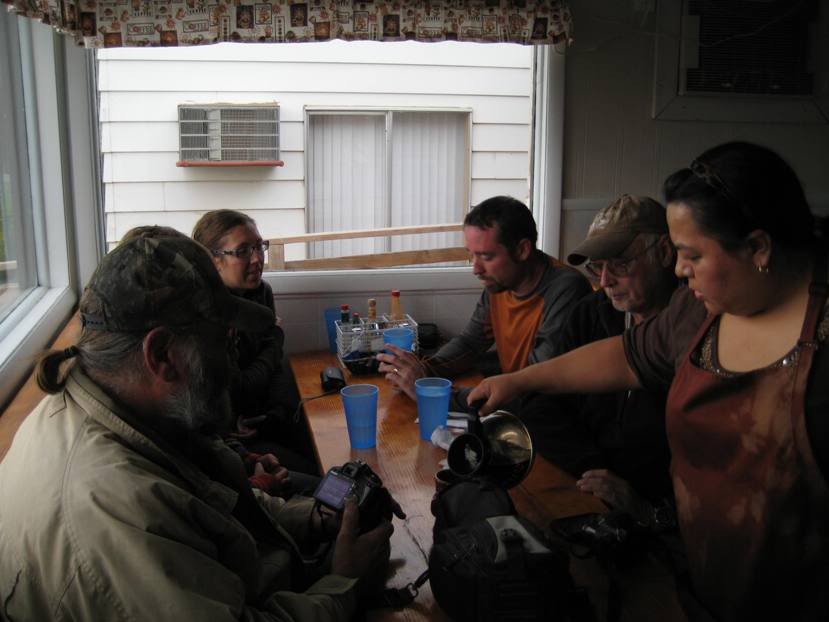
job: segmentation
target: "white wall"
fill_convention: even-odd
[[[305,233],[304,106],[369,107],[464,108],[472,110],[470,204],[474,204],[494,194],[509,194],[526,201],[529,194],[532,91],[532,48],[512,45],[389,43],[335,41],[326,43],[255,45],[223,44],[201,48],[159,49],[119,49],[99,51],[100,67],[99,81],[108,243],[116,242],[129,228],[138,224],[165,223],[188,232],[202,211],[231,206],[253,213],[265,237]],[[282,168],[177,168],[178,150],[177,105],[186,102],[256,102],[275,101],[280,103]],[[288,247],[289,258],[302,249]]]
[[[291,276],[297,280],[303,280],[302,285],[268,278],[275,287],[275,301],[277,314],[283,318],[286,335],[286,349],[290,352],[324,349],[328,347],[327,331],[323,319],[324,309],[345,303],[365,317],[367,310],[367,298],[377,299],[378,315],[389,311],[391,289],[405,283],[401,297],[402,309],[420,323],[429,322],[437,324],[442,334],[447,337],[457,334],[465,326],[480,295],[481,289],[468,269],[446,272],[436,268],[423,271],[419,275],[405,274],[401,270],[390,271],[380,278],[367,272],[351,271],[337,275],[313,274]]]
[[[231,207],[251,213],[265,238],[306,232],[304,149],[305,106],[468,109],[472,111],[469,200],[471,205],[496,194],[509,194],[527,202],[529,191],[533,73],[532,48],[506,44],[406,43],[342,42],[264,45],[221,44],[202,48],[99,50],[99,82],[107,243],[113,244],[131,227],[144,224],[167,224],[187,233],[204,210]],[[274,288],[279,315],[283,318],[289,352],[317,349],[328,345],[322,318],[323,309],[345,302],[364,314],[367,298],[376,297],[382,313],[391,288],[403,289],[405,309],[419,322],[436,322],[448,337],[458,332],[469,317],[480,294],[480,286],[467,268],[446,270],[390,271],[368,275],[359,272],[307,275],[277,274],[267,277]],[[239,102],[279,102],[282,168],[178,168],[178,103]],[[288,259],[301,258],[303,250],[295,246],[286,248]]]
[[[563,215],[561,252],[563,256],[582,240],[596,211],[622,193],[645,194],[661,200],[661,184],[670,173],[686,166],[705,149],[730,140],[746,140],[766,145],[782,154],[798,173],[813,209],[819,212],[829,211],[829,125],[822,123],[675,121],[658,120],[651,117],[656,40],[656,1],[626,0],[611,2],[600,0],[570,0],[575,27],[575,41],[567,53],[566,64]],[[829,81],[819,82],[825,98]],[[664,4],[675,4],[681,0],[658,0]],[[824,25],[829,19],[829,11],[823,11]],[[829,8],[829,3],[822,0],[822,8]]]

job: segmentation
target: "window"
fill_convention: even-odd
[[[0,323],[21,302],[37,283],[31,198],[29,183],[28,151],[26,140],[26,118],[23,94],[23,81],[20,51],[15,18],[3,10],[0,14],[0,83],[5,86],[0,91],[0,135],[4,136],[0,144]]]
[[[470,111],[401,110],[353,112],[310,110],[308,114],[308,233],[454,223],[461,223],[468,208]],[[315,258],[458,246],[462,245],[461,233],[431,233],[425,234],[317,242],[310,243],[309,256]]]
[[[0,324],[0,405],[4,404],[30,372],[37,354],[45,348],[70,316],[81,285],[88,279],[100,255],[102,235],[96,192],[94,117],[90,113],[91,94],[86,89],[90,77],[91,55],[46,25],[0,10],[0,152],[0,187],[2,274]]]

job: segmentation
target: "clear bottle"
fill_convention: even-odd
[[[357,358],[364,358],[369,356],[368,347],[359,313],[355,311],[352,315],[351,321],[352,347],[352,351],[356,352]]]
[[[344,359],[353,359],[359,357],[359,350],[361,343],[361,332],[359,324],[359,314],[355,313],[357,321],[355,326],[353,319],[350,315],[349,304],[340,304],[340,311],[341,316],[340,323],[344,341]]]
[[[392,290],[391,295],[391,305],[390,309],[389,318],[396,321],[403,320],[404,316],[402,311],[400,299],[400,290]]]
[[[373,354],[382,351],[384,346],[382,329],[385,325],[385,322],[379,321],[377,317],[377,306],[375,297],[368,299],[368,312],[365,325],[366,335],[369,346],[369,354]]]

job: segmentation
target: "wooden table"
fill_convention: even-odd
[[[406,521],[394,520],[395,530],[392,538],[391,573],[387,586],[401,587],[415,580],[426,567],[432,540],[433,517],[430,511],[430,504],[434,491],[434,473],[442,467],[438,463],[446,458],[446,452],[419,438],[416,404],[390,387],[382,376],[352,376],[345,370],[346,379],[350,384],[365,383],[378,385],[377,447],[369,450],[350,449],[344,413],[339,395],[332,395],[307,402],[304,407],[322,472],[356,458],[364,460],[376,471],[407,513]],[[597,498],[577,490],[573,477],[537,455],[531,473],[521,484],[510,491],[518,511],[545,531],[553,519],[585,513],[606,511],[605,506]],[[621,622],[683,622],[687,620],[678,603],[673,579],[661,564],[649,557],[620,573],[619,586],[622,596]],[[596,561],[571,558],[570,571],[576,583],[586,587],[598,619],[606,619],[607,574]],[[302,398],[321,394],[319,372],[327,366],[336,365],[336,356],[326,351],[291,355],[290,359]],[[446,621],[447,617],[435,602],[427,581],[413,603],[401,611],[379,610],[368,613],[368,621]],[[472,387],[480,377],[471,375],[455,384]]]
[[[406,521],[395,521],[395,532],[392,538],[391,576],[387,585],[401,587],[415,580],[427,566],[428,554],[432,544],[433,517],[430,511],[430,503],[435,490],[434,473],[441,468],[438,463],[446,457],[446,452],[419,438],[416,405],[406,396],[393,390],[381,376],[352,376],[345,371],[348,383],[368,383],[378,386],[377,447],[369,450],[350,449],[344,413],[339,395],[331,395],[307,402],[304,407],[322,472],[356,458],[364,460],[375,470],[406,512]],[[527,479],[511,493],[520,512],[544,529],[552,518],[604,510],[603,504],[593,496],[582,493],[575,488],[573,478],[545,460],[537,458]],[[290,360],[302,398],[321,394],[319,373],[324,367],[336,364],[335,356],[327,351],[291,355]],[[371,612],[370,620],[447,620],[435,602],[428,583],[422,587],[414,603],[402,611]],[[480,377],[469,377],[458,384],[472,386]]]

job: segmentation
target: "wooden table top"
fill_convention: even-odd
[[[439,462],[447,457],[445,451],[419,438],[416,404],[406,396],[394,390],[381,375],[353,376],[344,371],[348,384],[364,383],[378,385],[377,446],[373,449],[354,450],[350,448],[344,412],[339,395],[335,394],[306,402],[304,407],[317,453],[318,462],[323,472],[353,459],[362,459],[376,471],[408,515],[405,521],[395,521],[395,532],[392,538],[391,576],[387,585],[401,587],[416,579],[427,566],[428,554],[432,544],[433,517],[430,511],[430,503],[435,490],[434,473],[441,468]],[[518,511],[544,529],[553,518],[605,510],[599,499],[576,490],[573,478],[550,463],[537,457],[530,475],[511,492]],[[335,355],[322,351],[290,355],[290,359],[301,397],[306,398],[321,394],[319,371],[336,363]],[[436,604],[427,583],[422,588],[414,603],[401,611],[376,611],[369,615],[369,620],[447,620]],[[471,376],[455,384],[472,387],[480,376]]]

